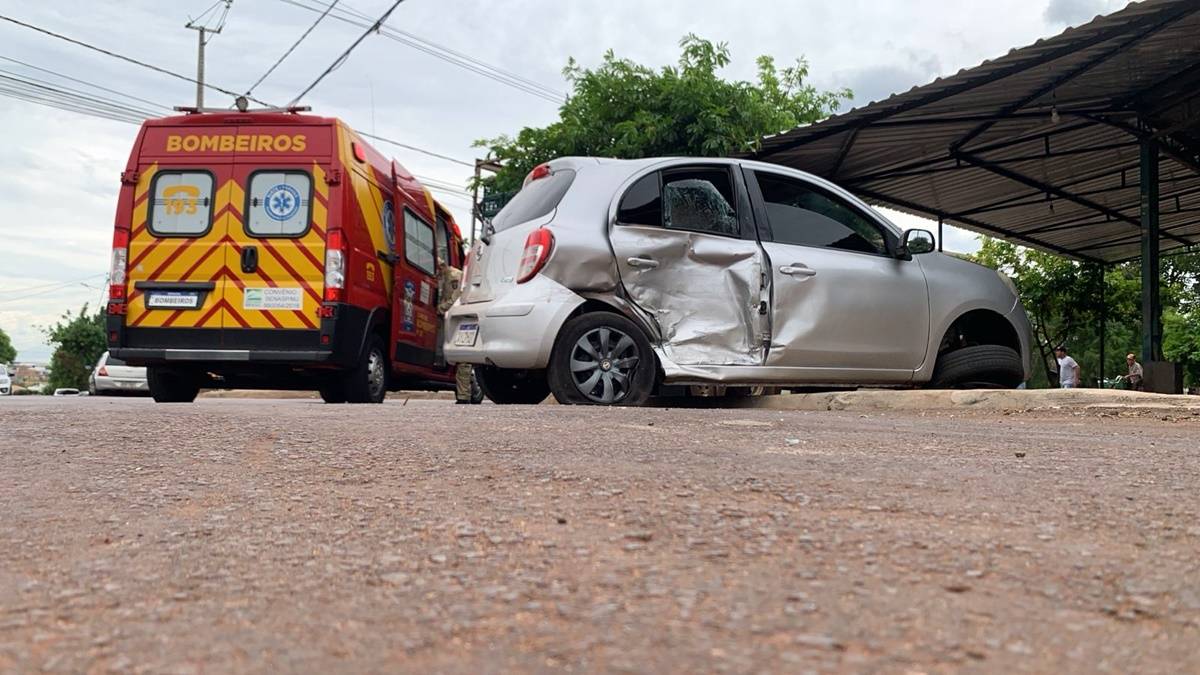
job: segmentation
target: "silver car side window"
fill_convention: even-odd
[[[756,175],[774,242],[778,243],[830,248],[882,255],[887,254],[887,243],[883,232],[866,217],[842,201],[803,181],[757,171]]]
[[[733,189],[728,172],[722,169],[696,169],[677,173],[673,172],[664,174],[662,193],[663,224],[666,228],[684,230],[736,237],[740,236],[740,228],[736,211],[732,205]]]

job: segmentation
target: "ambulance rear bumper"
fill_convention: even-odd
[[[318,363],[331,361],[335,355],[330,350],[222,350],[200,349],[172,349],[118,348],[110,350],[114,357],[127,361],[170,362],[280,362]]]

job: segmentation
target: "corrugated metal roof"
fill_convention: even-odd
[[[797,168],[831,179],[871,201],[915,214],[942,217],[949,223],[1086,260],[1110,262],[1129,259],[1140,254],[1139,138],[1154,137],[1161,142],[1160,178],[1162,251],[1200,243],[1200,0],[1147,0],[951,76],[808,126],[764,139],[755,158]]]

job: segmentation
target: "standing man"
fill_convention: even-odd
[[[1079,380],[1080,368],[1077,362],[1067,354],[1065,347],[1061,345],[1055,348],[1055,353],[1058,365],[1058,370],[1060,382],[1060,387],[1066,389],[1079,387]]]
[[[461,295],[462,285],[462,271],[442,260],[438,258],[438,309],[439,320],[444,326],[444,318],[446,313]],[[461,363],[455,366],[456,383],[455,390],[455,398],[456,404],[467,404],[479,402],[473,399],[473,368],[471,364]],[[439,337],[439,350],[441,346]]]
[[[1127,381],[1131,390],[1139,391],[1143,390],[1144,371],[1142,365],[1138,363],[1134,354],[1129,352],[1126,357],[1128,372],[1123,378]]]

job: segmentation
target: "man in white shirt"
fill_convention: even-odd
[[[1065,347],[1059,345],[1055,350],[1055,354],[1057,359],[1060,384],[1061,388],[1077,388],[1079,385],[1079,373],[1080,369],[1078,363],[1071,357],[1067,353]]]

